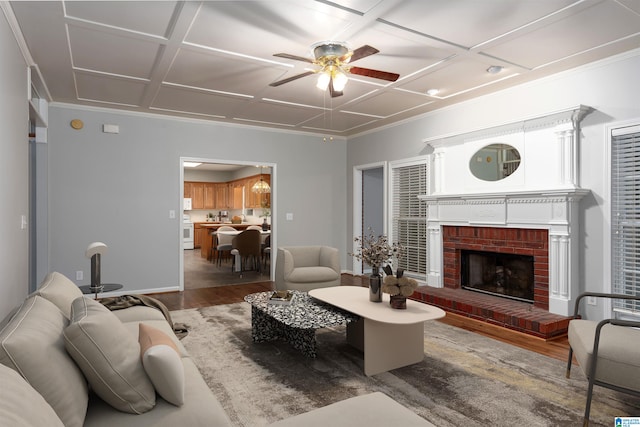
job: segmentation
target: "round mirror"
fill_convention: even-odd
[[[510,145],[506,144],[491,144],[482,148],[475,153],[470,160],[469,167],[473,175],[477,178],[486,181],[497,181],[506,178],[516,171],[520,164],[521,158],[520,154],[517,149]]]

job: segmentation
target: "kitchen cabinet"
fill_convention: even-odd
[[[206,231],[200,226],[202,225],[198,223],[194,223],[194,249],[200,248],[202,241],[203,233]]]
[[[216,209],[216,188],[217,184],[213,183],[205,182],[203,185],[204,201],[203,205],[203,209]]]
[[[229,183],[216,183],[215,186],[216,195],[215,206],[216,209],[225,210],[230,209],[229,202]]]
[[[192,198],[192,209],[197,210],[221,210],[242,209],[244,197],[244,208],[266,208],[270,207],[270,193],[255,193],[251,191],[252,186],[261,179],[259,175],[249,177],[227,182],[208,182],[184,181],[184,198]],[[270,175],[262,175],[262,179],[270,185]]]
[[[204,183],[198,182],[193,182],[191,187],[192,209],[204,209]]]
[[[229,209],[242,209],[243,201],[244,186],[240,185],[236,183],[228,183],[228,203]]]

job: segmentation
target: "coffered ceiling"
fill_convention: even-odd
[[[267,0],[183,2],[165,1],[38,1],[9,2],[34,63],[46,86],[45,96],[54,102],[87,105],[342,136],[348,136],[400,121],[438,108],[640,47],[640,0],[318,0]],[[272,56],[277,52],[312,58],[311,44],[327,40],[345,41],[354,49],[367,44],[381,51],[352,65],[397,73],[401,76],[395,83],[351,74],[343,96],[333,98],[315,87],[317,75],[311,75],[274,88],[268,84],[316,68],[310,63]],[[492,66],[503,67],[497,74],[486,72]],[[426,94],[432,88],[437,94]]]

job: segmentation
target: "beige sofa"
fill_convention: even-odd
[[[3,385],[0,397],[0,425],[41,426],[213,426],[230,426],[231,422],[161,312],[151,307],[137,306],[111,312],[90,298],[85,298],[77,286],[62,274],[51,273],[14,313],[5,320],[0,331],[0,381]],[[179,353],[178,359],[184,369],[184,376],[182,384],[183,403],[180,407],[155,394],[155,384],[151,383],[142,366],[138,336],[140,322],[150,326],[170,337]],[[103,377],[111,382],[103,385],[110,389],[109,403],[96,395]],[[113,404],[125,407],[129,412],[114,408]],[[89,339],[95,341],[91,350],[87,344]],[[127,401],[138,399],[143,403],[132,404]],[[94,378],[91,387],[87,384],[89,376]],[[69,349],[77,351],[75,361]],[[103,368],[112,364],[110,372]],[[66,337],[72,333],[76,333],[76,337]],[[88,358],[95,358],[90,364]]]
[[[279,247],[276,262],[275,281],[277,290],[297,290],[307,292],[312,289],[335,286],[339,286],[341,281],[339,255],[338,249],[326,246],[292,246],[288,247]]]
[[[89,297],[83,296],[78,287],[65,276],[55,272],[48,275],[35,293],[31,295],[0,324],[0,425],[25,427],[126,426],[213,426],[220,427],[232,425],[223,408],[212,393],[160,310],[145,306],[137,306],[111,311]],[[321,425],[382,427],[390,424],[408,426],[433,426],[380,392],[352,398],[284,420],[276,422],[273,426]],[[164,360],[170,355],[179,363],[179,369]]]

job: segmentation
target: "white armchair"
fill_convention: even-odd
[[[275,284],[277,290],[292,290],[307,291],[318,288],[336,286],[341,284],[339,254],[338,249],[326,246],[292,246],[292,247],[279,247],[276,261]]]

